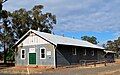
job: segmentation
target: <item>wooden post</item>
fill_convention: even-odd
[[[94,61],[94,67],[96,67],[96,61]]]
[[[105,61],[104,65],[107,66],[106,61]]]
[[[29,69],[27,66],[27,74],[29,75],[30,74]]]
[[[85,60],[85,66],[87,66],[87,62]]]

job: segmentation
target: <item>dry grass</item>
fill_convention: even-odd
[[[47,68],[28,68],[28,69],[27,71],[27,68],[20,68],[12,67],[10,68],[5,68],[0,70],[1,73],[16,74],[28,74],[28,72],[29,70],[29,74],[34,74],[32,73],[36,74],[34,73],[39,73],[39,74],[43,72],[43,71],[47,71],[49,69]]]
[[[77,67],[68,67],[67,69],[66,67],[60,67],[61,68],[53,69],[53,68],[39,68],[40,67],[28,68],[29,69],[29,74],[36,74],[37,73],[37,74],[41,74],[42,72],[56,72],[56,71],[65,72],[65,71],[70,70],[71,71],[77,69],[78,70],[78,69],[83,69],[83,68],[96,68],[96,67],[103,67],[106,66],[104,64],[98,64],[95,67],[94,65],[82,66],[79,65]],[[25,74],[28,74],[28,71],[27,68],[24,67],[23,69],[22,67],[11,67],[9,68],[9,67],[6,67],[6,68],[0,68],[0,71],[1,73],[8,73],[8,74],[24,74],[25,75]],[[111,72],[104,72],[104,73],[100,73],[100,75],[117,75],[117,73],[120,73],[120,69],[119,70],[111,71]],[[107,64],[107,65],[113,65],[116,64],[115,62],[114,64]],[[120,60],[119,60],[120,61]],[[119,74],[118,75],[119,75]]]
[[[61,67],[60,67],[56,69],[50,68],[37,68],[39,67],[33,68],[28,68],[29,70],[29,74],[41,74],[43,72],[50,71],[48,72],[62,71],[63,72],[69,70],[79,69],[86,68],[90,68],[103,67],[104,65],[105,64],[101,64],[94,66],[95,65],[83,66],[71,67],[73,68],[69,67],[71,68]],[[1,68],[0,71],[2,73],[15,74],[28,74],[28,72],[27,68],[17,67],[9,67],[11,68],[7,67],[9,68]]]
[[[99,75],[120,75],[120,69],[118,70],[117,70],[106,72],[99,73]]]
[[[115,63],[118,64],[120,64],[120,59],[115,59]]]

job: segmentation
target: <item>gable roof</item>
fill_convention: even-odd
[[[18,40],[15,44],[16,45],[28,34],[31,32],[32,32],[41,37],[48,41],[57,46],[58,44],[67,45],[79,46],[83,47],[87,47],[101,49],[105,49],[102,47],[98,46],[86,41],[75,39],[61,36],[51,34],[38,31],[34,30],[32,30],[30,29],[25,35]]]

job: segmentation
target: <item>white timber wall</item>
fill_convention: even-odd
[[[32,33],[18,45],[18,47],[22,45],[23,46],[35,45],[42,44],[46,44],[50,43],[46,41],[33,33]]]

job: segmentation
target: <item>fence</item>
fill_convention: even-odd
[[[101,61],[95,60],[79,60],[80,65],[83,66],[92,65],[96,66],[96,64],[104,64],[106,66],[107,65],[107,61],[105,60]]]

